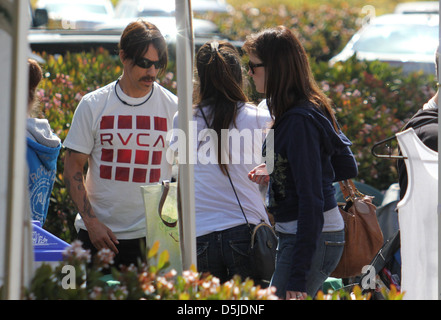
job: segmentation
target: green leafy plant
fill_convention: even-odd
[[[378,158],[372,155],[371,150],[374,144],[394,135],[401,130],[407,120],[435,94],[434,85],[435,81],[433,76],[417,72],[409,74],[403,74],[400,69],[378,61],[358,61],[355,56],[345,62],[339,63],[332,67],[323,62],[312,63],[313,72],[322,89],[334,103],[337,117],[343,131],[353,143],[352,150],[359,165],[359,175],[356,179],[382,190],[386,190],[392,183],[399,181],[394,160]]]
[[[334,5],[324,4],[315,6],[311,6],[306,3],[301,6],[285,3],[254,5],[251,1],[243,4],[238,4],[234,6],[235,9],[233,15],[225,14],[211,13],[203,15],[202,17],[216,22],[222,34],[232,40],[239,41],[243,41],[249,34],[260,31],[263,28],[283,25],[291,29],[299,38],[308,53],[316,59],[320,61],[327,61],[342,49],[359,27],[361,22],[361,7],[354,7],[346,5]]]
[[[81,242],[75,241],[63,254],[64,259],[54,266],[50,264],[44,264],[36,269],[30,286],[26,289],[24,298],[34,300],[277,300],[274,287],[262,288],[249,279],[242,279],[238,276],[224,283],[220,283],[219,279],[207,273],[198,273],[194,266],[180,274],[170,268],[169,254],[166,250],[160,251],[160,245],[157,241],[147,252],[147,263],[141,263],[118,269],[112,266],[114,254],[108,249],[101,249],[93,262],[88,250],[82,249]],[[351,290],[343,289],[333,291],[329,289],[328,293],[318,292],[315,300],[370,300],[372,296],[370,292],[364,293],[359,286],[355,285]],[[383,288],[381,292],[385,300],[401,300],[405,295],[392,286],[390,290]]]
[[[327,293],[326,294],[321,291],[318,292],[316,299],[319,300],[370,300],[371,298],[371,293],[369,292],[365,294],[362,291],[361,287],[357,285],[353,287],[351,291],[348,291],[344,289],[342,289],[334,291],[331,290]]]
[[[113,254],[108,250],[101,250],[96,260],[90,263],[90,253],[82,249],[80,241],[75,241],[71,247],[64,252],[64,260],[54,267],[48,264],[44,264],[37,269],[29,287],[25,294],[25,298],[37,300],[50,300],[54,299],[67,300],[172,300],[275,300],[274,289],[263,289],[259,286],[255,286],[252,280],[247,279],[242,282],[239,276],[221,285],[218,279],[210,275],[198,273],[194,267],[180,274],[173,270],[169,270],[169,255],[167,251],[159,252],[159,241],[154,244],[147,254],[148,264],[131,265],[118,270],[111,266],[111,277],[102,273],[112,262]],[[69,283],[65,278],[70,275],[63,271],[67,265],[75,274],[73,283]]]

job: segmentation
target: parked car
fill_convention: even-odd
[[[92,30],[78,29],[48,30],[41,29],[35,30],[30,30],[28,38],[32,51],[40,52],[44,51],[52,54],[63,54],[68,51],[73,52],[87,51],[101,47],[112,53],[116,53],[121,34],[125,27],[131,22],[141,18],[145,19],[157,25],[161,32],[165,37],[169,45],[169,55],[175,55],[175,43],[177,31],[174,13],[174,0],[149,1],[131,1],[119,0],[119,7],[115,8],[115,13],[113,18],[107,22],[96,25]],[[193,19],[194,44],[196,51],[204,43],[210,39],[227,39],[219,31],[217,25],[210,21],[202,19]],[[238,48],[242,47],[242,41],[229,41]],[[167,9],[163,4],[172,3],[171,9]],[[149,6],[141,6],[142,3],[149,4]],[[118,8],[118,18],[116,18],[116,12]]]
[[[394,13],[409,14],[423,13],[434,14],[438,14],[439,12],[439,2],[437,1],[418,1],[414,2],[410,2],[400,3],[395,7]]]
[[[49,17],[48,19],[48,14],[46,9],[39,9],[33,10],[30,4],[29,5],[30,28],[37,28],[47,24]]]
[[[133,11],[135,7],[142,7],[138,10],[143,12],[143,16],[160,16],[167,15],[169,16],[174,15],[175,7],[175,0],[163,0],[159,1],[147,0],[142,1],[136,0],[119,0],[114,12],[116,12],[115,17],[120,18],[127,17],[127,15],[133,15],[132,11]],[[191,8],[193,12],[198,13],[214,12],[227,13],[231,11],[232,7],[225,2],[225,0],[191,0]]]
[[[36,9],[47,9],[49,19],[60,24],[62,29],[92,29],[96,25],[104,23],[113,18],[114,12],[114,8],[112,2],[108,0],[38,0],[36,4]]]
[[[191,7],[193,11],[193,12],[198,13],[215,12],[224,13],[228,13],[232,11],[232,6],[228,4],[227,4],[225,0],[192,0],[191,3]]]
[[[108,23],[97,25],[94,29],[98,31],[108,30],[109,31],[118,31],[122,32],[129,23],[141,18],[156,25],[168,42],[175,42],[177,33],[176,21],[174,17],[146,16],[135,17],[119,19],[115,19]],[[195,38],[204,39],[208,39],[214,37],[221,37],[218,27],[211,21],[199,19],[193,19],[193,32]]]
[[[95,30],[121,31],[131,22],[141,18],[146,20],[156,25],[170,44],[175,42],[177,32],[175,14],[175,0],[163,0],[159,1],[143,0],[120,0],[116,6],[114,19],[107,23],[95,26]],[[203,19],[193,19],[193,32],[195,40],[199,43],[204,42],[212,38],[223,38],[217,25],[211,21]]]
[[[28,35],[28,41],[32,51],[38,52],[45,52],[49,54],[59,54],[63,55],[67,52],[78,52],[89,51],[93,49],[103,48],[107,50],[112,54],[116,54],[121,35],[121,32],[112,32],[104,31],[102,32],[86,30],[72,30],[74,29],[62,30],[30,29]]]
[[[435,53],[439,40],[439,15],[431,14],[388,14],[374,18],[367,24],[360,29],[351,39],[341,52],[330,60],[330,66],[334,65],[337,61],[346,61],[355,54],[357,59],[370,61],[375,60],[386,62],[394,66],[402,67],[403,72],[406,73],[413,71],[422,70],[426,73],[435,74]]]

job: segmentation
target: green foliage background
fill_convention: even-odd
[[[353,143],[352,149],[359,163],[359,176],[357,180],[364,182],[380,190],[385,190],[391,184],[398,180],[394,161],[376,158],[370,153],[373,144],[395,134],[403,125],[435,92],[436,82],[433,76],[416,73],[405,75],[399,70],[379,62],[360,62],[355,59],[329,67],[327,61],[341,50],[363,21],[362,4],[356,5],[357,1],[268,1],[256,0],[252,1],[234,1],[235,12],[231,15],[210,14],[202,17],[211,19],[218,24],[223,34],[234,40],[243,41],[248,34],[269,26],[284,25],[289,27],[298,35],[308,52],[315,77],[326,94],[333,100],[339,121],[345,133]],[[79,101],[84,94],[113,81],[123,72],[118,58],[103,50],[96,51],[53,56],[45,53],[40,53],[46,62],[43,66],[45,77],[40,87],[42,115],[50,121],[52,127],[62,140],[66,137],[74,111]],[[58,164],[58,174],[53,192],[47,220],[44,227],[54,234],[68,242],[74,239],[73,221],[76,212],[65,188],[62,177],[64,152],[62,149]],[[167,75],[160,80],[162,85],[176,93],[176,69],[172,56]],[[248,91],[252,101],[259,102],[260,97],[251,86]],[[390,1],[387,6],[377,7],[377,12],[388,10]]]

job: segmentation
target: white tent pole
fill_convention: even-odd
[[[176,24],[178,32],[177,36],[176,45],[177,75],[177,92],[179,100],[178,104],[179,116],[179,128],[184,131],[187,138],[185,163],[179,163],[179,177],[182,211],[182,234],[181,239],[183,243],[181,245],[183,270],[188,270],[192,265],[196,266],[195,214],[194,197],[194,179],[193,164],[189,160],[192,152],[191,143],[192,139],[190,127],[190,122],[192,119],[192,98],[193,86],[192,82],[193,74],[193,59],[194,53],[192,23],[191,4],[190,0],[175,0],[176,5],[175,9],[176,15]]]
[[[6,210],[5,265],[5,299],[21,299],[21,292],[23,284],[24,262],[24,240],[25,215],[24,216],[26,193],[26,159],[25,155],[26,149],[25,129],[27,108],[27,85],[28,81],[27,66],[28,46],[27,37],[29,25],[28,1],[13,1],[13,8],[11,70],[10,123],[9,131],[8,174],[7,182],[8,186]]]
[[[441,162],[440,149],[441,151],[441,125],[438,120],[438,215],[437,213],[438,221],[438,300],[441,300],[441,255],[440,251],[441,245],[441,185],[441,171],[439,165]],[[440,50],[441,42],[441,14],[439,16],[438,38],[439,36],[438,43],[438,66],[441,66],[441,54]],[[441,82],[441,72],[438,72],[438,86]],[[438,109],[441,105],[441,95],[438,95]],[[441,13],[441,0],[439,2],[439,12]],[[439,90],[439,87],[436,89]]]

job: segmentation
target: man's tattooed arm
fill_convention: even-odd
[[[71,149],[67,149],[65,160],[64,180],[66,188],[72,199],[77,209],[82,217],[87,218],[96,218],[92,210],[87,194],[85,187],[84,181],[84,177],[83,173],[84,167],[88,159],[88,155],[75,151]]]
[[[81,153],[68,149],[66,153],[64,165],[64,179],[66,187],[81,216],[89,235],[91,241],[95,248],[99,250],[105,248],[109,249],[118,254],[118,250],[116,246],[119,242],[111,229],[104,224],[100,222],[98,218],[95,214],[88,198],[87,192],[84,181],[84,169],[89,157],[89,155]]]

